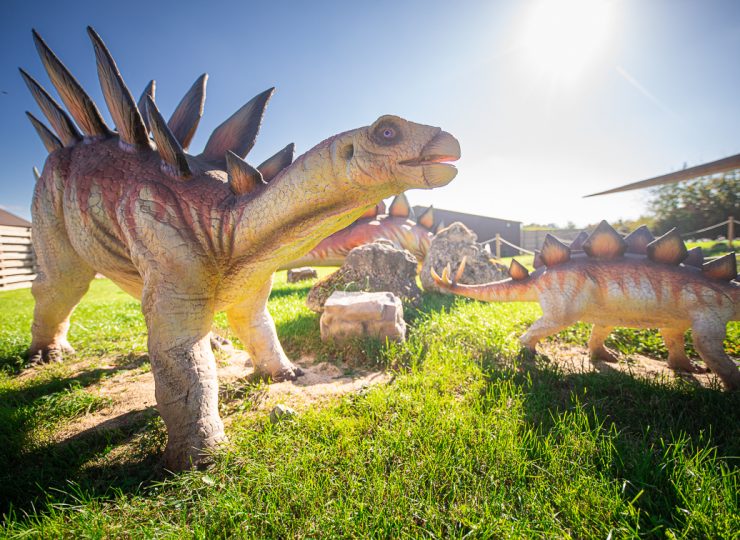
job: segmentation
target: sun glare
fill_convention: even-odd
[[[521,44],[526,56],[526,63],[542,74],[562,82],[572,82],[580,77],[589,64],[593,62],[603,48],[608,36],[611,16],[611,4],[605,0],[540,0],[531,5],[521,37]]]

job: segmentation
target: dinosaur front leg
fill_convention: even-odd
[[[142,305],[148,329],[148,347],[155,384],[155,395],[158,409],[166,425],[168,438],[164,459],[166,468],[174,471],[181,470],[204,463],[208,457],[206,452],[226,440],[223,425],[218,413],[218,383],[215,359],[211,349],[210,332],[213,316],[213,301],[209,298],[195,294],[169,290],[158,285],[145,288]]]
[[[592,329],[591,335],[588,344],[589,352],[592,359],[596,359],[608,362],[616,362],[619,360],[613,352],[605,346],[605,342],[614,327],[595,324]]]
[[[536,353],[536,346],[538,342],[546,337],[554,334],[568,327],[573,321],[564,322],[559,321],[543,316],[532,324],[525,334],[520,337],[520,343],[532,354]]]
[[[661,328],[660,331],[668,350],[668,365],[671,369],[675,370],[698,373],[705,373],[707,370],[699,366],[688,357],[685,352],[684,329],[666,328]]]
[[[740,390],[740,372],[734,362],[725,352],[723,343],[726,336],[726,323],[714,317],[702,317],[695,320],[692,325],[693,340],[695,348],[708,367],[719,377],[726,389],[731,390]]]
[[[252,360],[256,376],[267,377],[274,381],[291,380],[303,374],[301,369],[288,360],[278,339],[275,325],[267,309],[267,303],[272,285],[272,276],[253,296],[229,308],[227,314],[230,325],[244,345]]]

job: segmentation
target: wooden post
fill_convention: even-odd
[[[496,258],[500,259],[501,257],[501,237],[499,233],[497,233],[495,239],[495,248]]]
[[[728,236],[727,234],[728,243],[730,250],[734,249],[734,248],[733,244],[735,235],[734,234],[734,218],[733,216],[729,216],[728,221]]]

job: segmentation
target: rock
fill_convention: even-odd
[[[406,326],[403,316],[403,306],[399,298],[390,292],[347,292],[335,291],[326,301],[320,321],[321,340],[334,339],[341,339],[355,337],[371,337],[385,341],[386,338],[397,341],[405,341]]]
[[[322,312],[325,301],[336,291],[355,292],[359,291],[372,292],[391,292],[406,303],[417,304],[421,297],[421,291],[417,285],[416,278],[418,263],[416,259],[409,251],[396,247],[392,242],[382,239],[353,249],[347,256],[343,265],[339,270],[316,283],[309,292],[306,302],[309,308],[316,312]]]
[[[270,421],[274,424],[284,419],[293,417],[297,414],[295,410],[282,404],[278,404],[271,410],[270,415]]]
[[[287,283],[294,283],[311,279],[314,279],[318,277],[317,271],[310,267],[302,267],[298,268],[287,270]]]
[[[479,284],[504,279],[509,277],[506,267],[495,263],[491,261],[491,253],[481,244],[477,243],[477,235],[460,222],[455,222],[436,234],[432,240],[430,248],[422,266],[420,277],[424,289],[428,291],[437,291],[438,289],[435,285],[430,272],[433,267],[439,275],[449,263],[453,274],[459,266],[463,258],[466,257],[466,267],[459,282],[466,284]]]

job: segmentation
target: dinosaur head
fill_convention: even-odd
[[[387,185],[398,191],[413,188],[433,188],[446,185],[457,175],[457,169],[450,162],[460,158],[460,145],[453,136],[437,127],[414,123],[393,115],[384,115],[369,126],[348,132],[337,137],[332,144],[335,166],[346,172],[348,180],[362,186]]]

